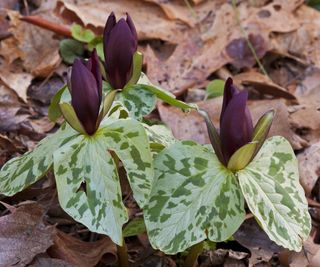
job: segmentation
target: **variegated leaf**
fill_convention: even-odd
[[[151,184],[154,178],[154,173],[152,160],[152,156],[150,150],[148,137],[142,124],[133,119],[127,118],[129,119],[121,119],[114,121],[110,120],[106,120],[101,127],[99,134],[101,134],[101,139],[108,145],[108,149],[114,151],[120,159],[125,168],[134,197],[140,207],[143,207],[149,197],[151,189]]]
[[[132,118],[140,120],[143,116],[148,115],[155,108],[156,102],[156,96],[151,92],[142,88],[140,88],[137,84],[135,88],[129,87],[126,88],[119,94],[117,99],[123,103],[125,107],[129,110],[129,114]]]
[[[170,129],[166,126],[161,124],[159,125],[154,125],[150,126],[146,124],[143,124],[147,133],[148,136],[151,144],[160,144],[165,147],[166,147],[174,143],[176,140],[173,135]]]
[[[34,183],[46,174],[51,167],[53,162],[53,152],[62,145],[79,134],[68,125],[64,124],[55,134],[48,136],[41,141],[33,151],[28,152],[21,156],[12,159],[4,165],[0,172],[0,193],[9,196],[11,196],[21,191],[25,188]]]
[[[59,149],[54,154],[54,168],[59,200],[61,207],[71,216],[76,220],[84,224],[91,231],[108,235],[116,243],[122,245],[122,226],[128,219],[127,212],[122,202],[121,190],[116,166],[112,157],[108,151],[108,144],[100,135],[95,135],[91,137],[80,135]]]
[[[149,236],[152,246],[168,254],[175,254],[183,251],[191,246],[200,242],[208,237],[211,241],[222,241],[227,239],[236,231],[243,221],[245,216],[244,205],[244,200],[239,187],[236,177],[221,164],[212,150],[191,141],[183,141],[177,143],[162,151],[155,160],[155,177],[156,177],[148,204],[145,209],[145,221]]]
[[[311,222],[306,199],[304,195],[304,191],[299,182],[299,176],[297,160],[289,143],[285,138],[279,136],[275,136],[266,141],[259,152],[254,159],[245,169],[238,172],[239,183],[248,205],[251,211],[255,216],[264,230],[272,240],[278,244],[291,250],[300,251],[304,240],[306,240],[309,235],[311,227]]]

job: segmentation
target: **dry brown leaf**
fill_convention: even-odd
[[[298,157],[299,165],[300,177],[300,181],[305,191],[307,197],[311,196],[312,189],[313,189],[320,175],[320,142],[313,144],[309,147],[302,153],[298,154],[297,159]]]
[[[57,1],[56,13],[70,23],[75,22],[92,29],[101,34],[105,25],[108,16],[113,10],[117,17],[125,16],[125,12],[129,12],[134,21],[138,34],[140,40],[151,39],[159,39],[171,42],[172,43],[178,43],[182,40],[183,31],[188,28],[188,26],[178,21],[169,20],[161,9],[156,5],[139,0],[111,0],[107,1],[97,0],[92,1],[86,0],[78,1],[76,5],[72,1],[64,0]]]
[[[309,236],[309,238],[304,243],[304,245],[302,251],[298,252],[290,251],[287,250],[280,253],[279,258],[280,262],[282,266],[295,267],[302,267],[306,266],[313,267],[319,267],[319,262],[316,261],[316,256],[317,258],[319,257],[320,245],[315,243],[314,244],[313,237]]]
[[[7,11],[10,18],[10,28],[9,30],[13,36],[1,42],[0,53],[6,60],[7,64],[11,64],[15,59],[21,59],[23,67],[30,73],[35,76],[47,77],[60,63],[59,48],[59,41],[53,38],[53,34],[50,32],[28,24],[19,20],[19,13],[14,11]]]
[[[0,217],[0,236],[1,240],[0,253],[0,266],[3,267],[11,266],[24,267],[37,255],[46,251],[53,243],[53,239],[55,231],[53,226],[46,226],[43,222],[43,210],[37,203],[25,203],[17,208],[7,205],[5,205],[11,212],[11,214]]]
[[[200,4],[196,6],[189,8],[185,1],[177,0],[166,1],[160,0],[144,0],[144,1],[153,3],[159,5],[170,20],[180,20],[182,21],[191,27],[194,27],[198,23],[202,21],[214,10],[218,8],[221,4],[225,2],[225,0],[207,1]]]
[[[187,113],[182,112],[180,109],[162,104],[158,104],[158,109],[161,120],[171,128],[174,135],[177,139],[185,140],[193,140],[199,143],[204,144],[209,143],[209,140],[205,123],[201,116],[194,111]],[[307,146],[307,142],[292,131],[288,119],[289,114],[286,106],[283,100],[279,99],[267,100],[249,101],[248,105],[255,123],[262,115],[269,110],[274,109],[275,111],[275,117],[270,131],[269,136],[278,135],[284,136],[290,142],[294,149],[301,149]],[[222,102],[222,98],[220,97],[197,103],[200,108],[206,110],[209,114],[211,119],[216,127],[218,128],[219,124],[219,119]]]
[[[274,253],[277,253],[283,250],[283,248],[278,246],[272,241],[271,241],[267,235],[261,228],[257,223],[255,219],[251,218],[253,219],[246,220],[237,231],[234,235],[235,240],[245,247],[250,250],[251,256],[249,260],[250,266],[254,266],[258,263],[265,261],[265,262],[269,262]]]
[[[237,75],[233,77],[235,84],[250,85],[256,90],[261,93],[264,94],[273,95],[271,96],[286,98],[284,99],[296,100],[296,97],[284,88],[272,82],[272,80],[266,76],[258,72],[254,71],[249,71],[251,72],[244,72]]]
[[[6,65],[0,67],[0,80],[8,87],[15,91],[21,99],[25,102],[27,102],[27,90],[30,85],[33,78],[33,75],[27,73],[20,70],[16,70],[14,69],[10,70],[10,66]]]
[[[246,29],[247,36],[259,36],[259,41],[254,44],[259,56],[265,55],[263,54],[272,48],[269,36],[271,32],[287,32],[296,30],[299,26],[293,15],[284,9],[280,8],[279,10],[270,4],[262,8],[249,7],[246,2],[242,2],[237,8],[241,23],[241,28],[236,16],[235,11],[231,4],[226,3],[212,13],[206,20],[202,21],[203,26],[200,32],[197,29],[191,30],[185,36],[185,41],[179,44],[174,52],[168,60],[164,62],[157,59],[150,49],[147,51],[146,60],[148,67],[148,74],[152,81],[158,83],[163,87],[177,95],[182,94],[185,90],[206,79],[209,75],[228,63],[238,62],[242,59],[250,55],[250,59],[245,65],[254,64],[255,62],[249,52],[248,44],[244,40],[244,35],[240,28]],[[261,10],[264,10],[267,14],[261,15]],[[240,40],[237,45],[234,40]],[[229,54],[226,49],[228,47]]]
[[[318,141],[320,136],[320,101],[319,86],[310,91],[305,95],[298,98],[300,105],[290,115],[290,121],[293,126],[297,129],[301,131],[303,135],[303,138],[307,140],[311,143]]]
[[[308,64],[314,64],[318,67],[320,67],[320,53],[319,55],[320,43],[319,37],[320,31],[320,13],[315,9],[310,7],[303,5],[297,9],[294,14],[295,16],[295,21],[300,25],[295,31],[289,32],[285,34],[279,35],[275,35],[273,38],[273,43],[274,49],[278,50],[280,53],[293,55],[302,59]]]
[[[108,264],[114,264],[117,260],[116,246],[108,237],[104,237],[101,240],[93,242],[85,242],[81,240],[77,239],[58,230],[54,240],[54,245],[48,250],[48,254],[53,257],[61,259],[73,265],[73,266],[82,267],[95,266],[100,260],[104,255],[104,259],[108,259]]]
[[[43,257],[37,256],[34,260],[31,265],[28,265],[28,267],[75,267],[75,266],[68,263],[62,260],[58,259],[51,258],[47,257]]]

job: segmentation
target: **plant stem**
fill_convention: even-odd
[[[122,246],[118,246],[117,244],[117,251],[119,262],[119,266],[122,267],[128,267],[129,265],[128,256],[127,247],[124,239],[123,238],[123,242]]]
[[[184,263],[184,267],[194,267],[197,262],[197,259],[199,255],[200,255],[203,250],[203,246],[204,244],[202,240],[201,242],[192,246],[186,258]]]

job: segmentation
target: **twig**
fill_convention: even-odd
[[[259,58],[256,53],[255,49],[249,39],[247,34],[245,30],[242,26],[240,18],[239,12],[236,5],[237,4],[237,0],[232,0],[232,5],[235,12],[235,16],[238,24],[244,37],[245,38],[249,48],[251,51],[262,73],[268,77],[269,77],[268,74],[265,69]]]
[[[60,25],[44,19],[42,17],[36,16],[24,16],[19,19],[21,20],[40,27],[56,33],[57,34],[65,36],[70,38],[72,35],[70,29],[62,25]]]

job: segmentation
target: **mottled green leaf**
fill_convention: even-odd
[[[128,223],[125,227],[123,231],[123,236],[126,237],[135,236],[143,233],[146,232],[146,228],[145,226],[144,219],[142,218],[136,218]]]
[[[34,150],[26,153],[22,156],[14,158],[7,162],[2,168],[0,172],[0,193],[9,196],[11,196],[32,184],[44,176],[51,167],[53,162],[53,152],[63,144],[78,134],[72,128],[65,124],[56,132],[56,133],[47,137],[40,142]]]
[[[91,136],[79,135],[79,136],[57,150],[54,154],[54,169],[60,205],[66,212],[76,220],[84,224],[91,231],[108,235],[118,245],[122,245],[122,226],[128,219],[127,212],[122,201],[122,197],[117,168],[112,157],[108,151],[108,143],[98,135]]]
[[[243,193],[249,207],[261,226],[271,239],[278,244],[291,250],[300,251],[304,242],[309,235],[311,227],[311,223],[304,191],[299,182],[299,176],[297,160],[293,151],[288,141],[284,138],[279,136],[275,136],[266,141],[252,162],[244,169],[238,172],[239,182]]]
[[[241,193],[238,183],[234,174],[223,166],[211,149],[199,145],[191,141],[181,141],[163,150],[156,158],[154,163],[155,167],[155,179],[149,201],[145,209],[145,221],[150,241],[153,247],[159,249],[168,254],[174,254],[181,252],[195,244],[200,242],[208,237],[212,241],[222,241],[227,239],[236,231],[243,221],[245,216],[244,205],[244,199]]]
[[[133,119],[127,118],[129,119],[120,119],[113,122],[111,119],[103,121],[99,133],[102,135],[101,140],[107,144],[108,144],[108,149],[114,151],[120,159],[126,171],[129,182],[135,199],[141,208],[142,208],[149,197],[151,189],[151,184],[154,178],[154,173],[152,160],[152,156],[150,150],[148,137],[142,124]]]
[[[142,88],[138,85],[133,85],[125,88],[122,92],[117,95],[117,99],[122,102],[127,109],[128,109],[130,117],[140,120],[143,116],[148,115],[155,108],[156,102],[156,96],[151,92]]]
[[[151,144],[159,144],[163,146],[164,147],[166,147],[176,142],[176,140],[173,135],[171,130],[166,126],[161,124],[159,125],[154,125],[150,126],[146,124],[143,124],[145,128]]]

